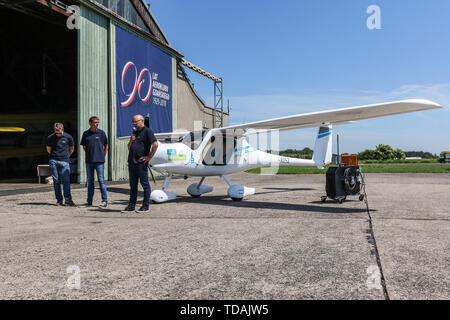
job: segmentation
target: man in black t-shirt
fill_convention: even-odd
[[[90,128],[83,133],[81,143],[85,152],[86,173],[87,177],[88,188],[87,203],[83,206],[92,206],[94,193],[94,172],[97,171],[97,176],[101,191],[102,201],[99,207],[102,208],[106,208],[108,204],[106,183],[104,177],[104,169],[105,157],[109,149],[108,140],[105,132],[98,128],[99,124],[99,118],[95,116],[89,117],[89,124]]]
[[[48,136],[46,145],[46,149],[50,156],[49,163],[52,175],[55,194],[57,201],[56,205],[63,205],[63,197],[61,193],[60,180],[62,181],[65,201],[65,205],[70,206],[76,206],[72,200],[70,185],[70,170],[69,161],[70,157],[74,151],[74,142],[72,136],[64,132],[64,127],[62,123],[54,123],[54,133]]]
[[[136,115],[132,118],[132,122],[135,128],[130,138],[128,145],[129,152],[128,159],[129,178],[130,186],[130,198],[128,206],[121,212],[125,213],[134,211],[137,200],[138,183],[139,179],[144,191],[144,197],[143,204],[137,212],[146,212],[149,210],[150,200],[150,190],[151,192],[148,176],[148,164],[154,155],[158,147],[158,143],[153,131],[145,126],[143,115]]]

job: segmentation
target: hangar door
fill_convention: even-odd
[[[0,5],[0,76],[2,80],[2,97],[0,117],[0,181],[20,182],[24,181],[36,181],[36,165],[48,163],[48,157],[45,149],[46,137],[53,132],[52,127],[54,122],[63,122],[66,132],[71,134],[77,144],[77,32],[66,27],[67,16],[38,2],[2,1]],[[76,154],[71,161],[72,168],[76,169]]]

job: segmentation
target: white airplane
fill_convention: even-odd
[[[172,141],[163,142],[159,141],[159,146],[154,156],[150,162],[151,168],[166,175],[162,189],[152,191],[151,198],[152,202],[160,203],[175,199],[177,194],[167,191],[173,174],[201,177],[200,182],[191,184],[186,191],[193,197],[198,197],[213,190],[213,186],[202,184],[207,176],[221,176],[229,186],[228,191],[228,196],[237,201],[255,193],[255,189],[241,185],[231,183],[227,175],[233,173],[259,167],[277,165],[304,166],[316,166],[321,169],[327,164],[331,163],[332,155],[332,124],[339,124],[352,123],[359,120],[439,108],[443,108],[438,104],[429,100],[415,99],[398,101],[302,114],[218,128],[196,132],[175,132],[154,134],[158,140],[167,139]],[[309,127],[319,127],[314,149],[312,160],[286,157],[267,153],[256,149],[248,144],[246,137],[254,133],[265,131],[298,129]]]

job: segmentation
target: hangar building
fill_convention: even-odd
[[[0,49],[2,89],[0,124],[0,180],[22,178],[27,179],[36,178],[36,165],[48,163],[48,156],[45,150],[46,137],[53,132],[53,122],[63,122],[66,132],[74,137],[76,149],[71,159],[72,178],[79,182],[85,182],[84,152],[79,145],[82,133],[89,128],[87,119],[96,114],[100,119],[100,128],[109,136],[110,150],[105,168],[105,175],[108,180],[128,179],[127,160],[127,143],[132,130],[131,117],[137,113],[150,116],[150,125],[154,132],[168,132],[180,129],[193,131],[195,121],[201,121],[204,129],[228,124],[229,112],[223,112],[222,80],[194,66],[185,60],[182,54],[173,48],[145,2],[141,0],[0,0]],[[214,106],[207,106],[195,91],[186,74],[185,65],[214,80]]]

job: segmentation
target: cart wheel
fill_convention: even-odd
[[[363,195],[365,194],[361,194],[360,196],[359,194],[359,200],[362,201],[363,201],[365,196]]]
[[[342,204],[343,203],[345,199],[343,198],[339,198],[338,200],[339,204]]]
[[[328,196],[321,196],[321,202],[324,203],[326,201],[327,197]]]

